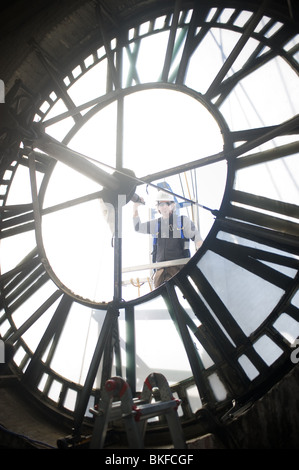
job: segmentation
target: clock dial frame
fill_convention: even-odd
[[[263,2],[258,10],[223,9],[208,2],[180,8],[180,2],[175,2],[174,10],[158,10],[148,14],[145,22],[126,25],[118,36],[102,29],[103,40],[92,46],[79,63],[63,75],[57,74],[49,57],[39,47],[37,53],[49,76],[49,85],[42,102],[32,105],[32,95],[28,92],[27,120],[18,137],[23,146],[14,146],[14,159],[7,157],[6,176],[2,182],[1,239],[8,240],[36,231],[36,242],[28,240],[29,251],[1,274],[2,309],[0,318],[1,334],[4,340],[14,345],[16,350],[12,368],[20,377],[21,382],[40,400],[73,419],[75,431],[79,434],[83,421],[93,421],[86,411],[90,400],[98,398],[99,391],[113,370],[127,378],[134,394],[139,390],[138,373],[138,354],[143,351],[138,342],[142,310],[148,310],[150,319],[154,325],[155,310],[149,307],[157,301],[163,303],[162,312],[172,324],[186,353],[191,375],[172,382],[172,390],[183,399],[181,421],[187,424],[192,420],[196,434],[208,431],[205,424],[198,423],[196,416],[207,411],[217,417],[225,417],[233,402],[238,403],[229,416],[238,412],[238,407],[263,393],[294,365],[290,359],[293,336],[298,324],[298,206],[294,198],[276,197],[242,188],[243,175],[247,174],[252,184],[251,169],[272,167],[287,160],[294,164],[299,150],[297,137],[299,120],[295,110],[280,119],[264,125],[243,127],[228,122],[226,104],[236,88],[241,87],[258,71],[265,69],[277,57],[298,74],[295,45],[291,45],[297,31],[292,22],[272,16]],[[197,252],[177,276],[157,290],[124,302],[121,290],[121,240],[115,236],[114,254],[114,295],[110,302],[92,302],[73,293],[61,281],[49,265],[42,241],[41,220],[45,215],[99,197],[98,192],[65,201],[53,207],[41,207],[48,182],[55,165],[56,151],[47,156],[45,141],[31,124],[34,118],[42,128],[57,125],[71,119],[73,124],[60,141],[65,147],[88,119],[113,102],[117,102],[115,160],[111,166],[116,171],[123,172],[124,97],[128,94],[152,87],[181,91],[194,96],[216,116],[224,135],[224,147],[221,151],[163,171],[145,175],[140,178],[144,183],[151,183],[163,178],[223,161],[227,161],[227,180],[224,196],[215,220],[201,250]],[[76,318],[76,304],[86,313],[93,309],[92,318],[97,318],[98,334],[93,340],[85,368],[84,379],[74,380],[64,375],[57,367],[57,357],[70,322]],[[234,33],[234,39],[226,51],[216,44],[223,55],[223,63],[212,76],[208,84],[200,90],[192,87],[188,75],[199,59],[198,51],[205,45],[209,35],[217,42],[214,33],[219,30]],[[146,39],[162,33],[168,37],[159,75],[154,82],[142,82],[140,64],[141,51]],[[106,66],[108,80],[102,95],[77,105],[68,91],[80,78],[99,63]],[[28,169],[32,202],[12,204],[7,202],[19,167]],[[23,122],[14,105],[20,89],[11,93],[7,101],[17,120]],[[49,113],[59,100],[64,104],[63,111],[50,118]],[[42,334],[38,342],[29,335],[40,322]],[[19,312],[23,305],[30,305],[32,313],[27,316]],[[128,55],[127,70],[124,74],[123,51]],[[126,345],[124,353],[120,345],[124,336]],[[278,182],[281,175],[276,171]]]

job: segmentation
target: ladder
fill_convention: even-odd
[[[174,448],[183,449],[187,448],[183,435],[180,421],[177,412],[178,407],[182,401],[174,398],[166,379],[162,374],[156,373],[151,373],[146,379],[144,383],[142,392],[139,398],[133,398],[129,384],[122,377],[113,377],[106,381],[100,401],[97,408],[90,408],[90,412],[95,416],[93,432],[90,444],[90,449],[103,449],[109,422],[121,419],[123,421],[129,446],[131,449],[140,449],[144,448],[144,437],[146,429],[147,420],[150,418],[164,415],[167,421]],[[158,389],[161,397],[159,401],[152,401],[154,392]]]

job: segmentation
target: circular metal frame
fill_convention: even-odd
[[[285,312],[294,319],[298,318],[298,306],[292,301],[298,289],[298,272],[291,278],[278,274],[273,270],[262,267],[258,257],[267,255],[259,251],[254,252],[250,247],[234,252],[231,243],[219,243],[218,234],[223,232],[267,245],[274,250],[279,249],[287,255],[281,257],[269,256],[270,262],[277,260],[285,266],[298,270],[298,239],[295,233],[298,222],[297,209],[294,205],[268,201],[264,198],[248,197],[234,190],[235,171],[247,162],[238,156],[279,135],[289,135],[298,131],[298,115],[283,124],[264,130],[256,130],[256,136],[250,139],[251,132],[247,133],[244,146],[233,147],[236,142],[216,106],[212,90],[208,94],[214,101],[209,103],[207,97],[178,83],[152,83],[111,91],[84,117],[85,121],[109,103],[128,94],[152,87],[171,89],[184,92],[198,100],[212,113],[223,131],[225,145],[223,153],[215,158],[228,160],[228,177],[224,198],[213,227],[201,251],[197,253],[174,279],[154,292],[129,302],[118,302],[111,307],[124,310],[132,337],[129,342],[130,354],[134,355],[134,308],[157,296],[162,296],[181,335],[191,364],[193,377],[171,387],[183,401],[183,412],[182,421],[186,429],[197,434],[206,433],[214,419],[226,420],[231,407],[230,417],[242,405],[257,398],[295,365],[290,360],[292,347],[283,336],[274,331],[274,323]],[[209,251],[223,254],[224,246],[229,249],[229,259],[270,282],[271,275],[275,284],[283,288],[284,292],[276,306],[250,335],[245,335],[216,293],[204,279],[198,268],[203,255]],[[98,391],[92,389],[94,374],[97,368],[94,364],[90,370],[90,381],[83,386],[69,382],[51,369],[50,362],[42,364],[41,351],[31,352],[22,337],[23,326],[19,329],[15,327],[8,297],[5,292],[12,293],[8,283],[17,282],[17,278],[8,273],[1,276],[2,296],[5,312],[1,318],[1,323],[7,320],[11,323],[4,336],[5,341],[11,342],[25,351],[23,359],[18,366],[12,365],[14,372],[20,376],[21,381],[30,392],[57,412],[69,416],[70,421],[75,415],[76,431],[80,430],[83,422],[87,400],[92,396],[97,396]],[[292,50],[278,49],[279,41],[274,37],[265,35],[269,30],[265,29],[260,32],[251,32],[252,36],[265,46],[273,49],[273,55],[280,54],[294,70],[298,71],[298,64]],[[271,334],[271,339],[283,352],[269,367],[252,347],[266,332]],[[39,110],[44,99],[28,111],[22,139],[25,144],[18,158],[16,151],[13,160],[18,162],[27,160],[28,154],[26,146],[30,149],[35,137],[31,125],[33,114],[38,113],[43,120],[45,115]],[[51,327],[59,335],[63,324],[58,316],[67,311],[74,299],[87,306],[94,305],[78,298],[61,285],[58,279],[54,279],[60,289],[61,303]],[[203,401],[203,408],[194,414],[188,402],[186,391],[189,386],[195,384]],[[210,367],[203,367],[196,354],[190,329],[195,337],[207,350],[214,360]],[[176,294],[176,287],[181,291],[202,323],[202,327],[196,328],[184,310]],[[249,380],[241,366],[239,360],[245,353],[259,371],[258,377]],[[213,393],[209,380],[215,373],[227,389],[225,399],[218,400]],[[258,214],[235,209],[234,203],[270,210],[272,218],[262,222]],[[212,25],[225,28],[232,28],[243,34],[245,30],[230,23],[216,23],[222,9],[215,4],[215,13],[211,24],[203,22],[202,26],[208,29]],[[78,407],[71,413],[62,405],[69,389],[78,393]],[[59,400],[54,404],[47,393],[54,380],[62,384]],[[239,79],[236,75],[233,79],[219,85],[224,97]],[[46,372],[48,376],[47,386],[41,392],[36,388],[41,375]],[[39,197],[41,203],[51,172],[48,166]],[[135,374],[132,356],[127,371],[128,380],[134,382]],[[10,159],[7,166],[11,172],[11,178],[6,186],[8,194],[16,167]],[[87,108],[87,104],[68,111],[65,115],[73,116]],[[41,252],[30,260],[38,265],[45,260],[40,247]],[[82,121],[63,139],[65,144],[82,125]],[[284,222],[283,229],[280,215],[285,213],[296,222]],[[233,339],[233,348],[223,333],[223,326]],[[153,10],[144,20],[152,20],[160,13]],[[284,22],[281,37],[286,41],[287,22]],[[260,162],[269,158],[265,153],[253,158]],[[111,305],[97,304],[98,309],[108,309],[107,319]],[[207,414],[214,418],[203,423],[202,418]],[[22,273],[17,267],[15,273],[20,279],[24,278]],[[114,323],[107,323],[107,331],[114,328]],[[34,164],[44,164],[40,155]],[[49,346],[51,334],[49,328],[46,332]],[[290,253],[295,256],[293,261],[285,259]],[[169,22],[172,13],[171,8],[166,14]],[[38,287],[40,278],[33,278],[36,282],[34,289]],[[241,11],[236,7],[234,14],[236,18]],[[290,37],[296,29],[292,23]],[[217,325],[217,321],[222,321],[222,329]],[[158,424],[162,434],[166,429]],[[139,19],[130,27],[137,27]],[[26,221],[27,215],[22,213],[21,217]],[[271,19],[269,27],[277,20]],[[29,220],[32,225],[32,216],[28,215]],[[215,320],[220,313],[224,316]],[[214,311],[214,315],[209,311],[211,307]],[[194,282],[199,292],[193,287]],[[108,349],[113,348],[110,342]]]

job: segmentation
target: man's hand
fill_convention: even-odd
[[[138,207],[142,204],[144,204],[144,202],[143,198],[140,198],[140,202],[135,202],[133,205],[133,217],[138,217],[139,215],[138,211]]]
[[[196,247],[196,251],[202,246],[203,242],[204,241],[201,240],[197,241],[195,245]]]

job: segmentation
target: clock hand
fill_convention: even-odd
[[[161,189],[152,183],[146,181],[146,178],[141,179],[136,177],[131,170],[122,169],[122,171],[114,168],[107,164],[100,162],[96,162],[104,166],[115,171],[112,175],[105,172],[93,163],[93,159],[70,149],[43,132],[42,137],[38,137],[34,145],[57,160],[62,162],[102,185],[104,189],[101,196],[105,202],[112,202],[118,195],[124,193],[127,197],[127,201],[131,200],[134,202],[142,202],[140,198],[135,192],[136,184],[147,184],[157,189]],[[174,193],[170,191],[171,194],[187,202],[197,205],[214,213],[215,211],[188,199]],[[134,186],[131,185],[134,180]]]
[[[119,189],[119,182],[114,175],[109,174],[101,169],[96,165],[88,160],[86,156],[70,149],[45,133],[42,134],[38,133],[38,138],[34,141],[34,145],[42,151],[46,153],[50,156],[86,176],[109,190],[116,191]]]
[[[93,163],[93,159],[70,149],[45,133],[42,136],[37,138],[34,145],[49,155],[88,177],[100,184],[104,187],[101,196],[105,202],[114,202],[119,194],[124,194],[127,198],[127,203],[130,199],[134,202],[141,202],[139,197],[135,192],[136,184],[147,184],[160,190],[160,188],[149,181],[166,175],[169,176],[178,172],[183,171],[190,170],[190,164],[177,167],[142,178],[137,178],[134,173],[130,170],[125,169],[119,170],[101,162],[96,162],[114,171],[113,175],[105,172]],[[167,190],[171,194],[185,201],[210,211],[212,214],[217,215],[218,211],[209,208],[196,202]],[[202,165],[198,164],[203,160],[210,159],[209,163],[213,163],[224,159],[224,152],[195,161],[195,168]],[[134,180],[134,185],[131,184]]]
[[[84,175],[103,186],[101,197],[106,202],[115,203],[118,195],[121,194],[126,196],[126,201],[132,200],[137,201],[141,198],[135,193],[136,185],[134,172],[123,168],[121,172],[114,169],[108,165],[103,164],[69,148],[45,133],[36,132],[38,136],[34,143],[36,147],[48,154],[50,156]],[[109,174],[98,167],[93,161],[101,165],[114,170],[114,174]]]
[[[116,169],[109,165],[101,162],[97,162],[102,165],[114,170],[116,174],[124,176],[128,180],[134,180],[135,185],[140,185],[144,184],[152,187],[158,190],[161,190],[161,187],[153,183],[146,181],[146,177],[141,179],[141,178],[136,177],[134,173],[129,170],[125,170],[126,172]],[[214,209],[212,209],[195,201],[173,192],[163,187],[163,192],[166,192],[180,199],[209,211],[214,215],[218,215],[219,211]],[[145,203],[136,192],[130,198],[133,202],[137,202],[141,204],[145,204]],[[85,157],[92,161],[94,160],[90,157]]]

